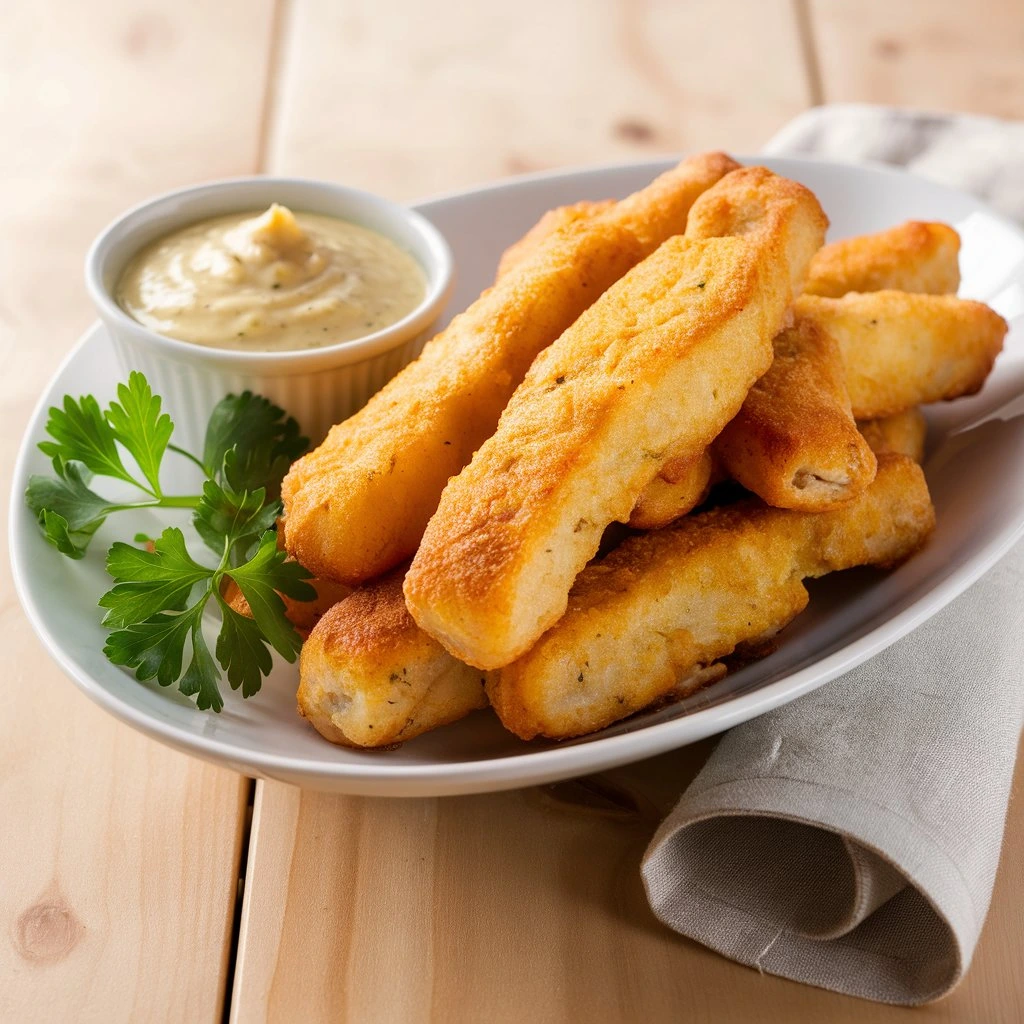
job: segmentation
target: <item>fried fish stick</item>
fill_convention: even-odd
[[[836,338],[844,368],[844,387],[851,400],[851,412],[859,419],[895,416],[922,403],[953,399],[980,390],[1002,345],[1006,323],[986,305],[949,296],[929,296],[883,291],[872,293],[851,293],[838,300],[804,296],[796,304],[802,324]],[[741,411],[716,444],[716,453],[731,475],[773,505],[824,510],[830,500],[843,501],[866,480],[870,462],[850,432],[850,419],[840,412],[842,397],[833,380],[831,395],[811,380],[822,365],[777,362],[755,385]],[[644,528],[659,528],[693,508],[704,497],[691,487],[687,476],[693,463],[670,460],[638,501]],[[921,460],[924,440],[924,420],[918,413],[887,428],[895,448]],[[833,416],[827,421],[825,405],[831,403]],[[907,432],[897,442],[896,430]]]
[[[957,231],[945,224],[910,221],[884,231],[843,240],[824,246],[812,261],[804,293],[837,298],[849,292],[868,292],[888,289],[927,294],[956,294],[960,279],[958,261],[960,241]]]
[[[917,550],[934,526],[934,515],[923,473],[909,457],[882,454],[875,482],[855,499],[827,513],[812,513],[768,508],[755,499],[683,519],[665,530],[633,536],[602,560],[591,564],[576,581],[565,616],[523,657],[488,677],[488,695],[503,724],[518,736],[565,738],[598,730],[649,705],[701,669],[730,654],[742,642],[771,634],[786,625],[808,602],[804,579],[859,565],[895,563]]]
[[[412,553],[450,475],[456,474],[494,429],[502,410],[537,353],[552,342],[606,289],[665,239],[683,230],[692,201],[737,164],[723,154],[708,154],[687,160],[638,193],[596,215],[563,225],[427,345],[421,356],[378,392],[362,410],[332,429],[324,443],[293,465],[281,489],[286,512],[285,539],[288,551],[318,576],[352,584],[379,575]]]
[[[888,417],[858,421],[858,428],[876,455],[887,453],[897,453],[905,455],[919,463],[923,461],[927,431],[927,422],[921,410],[915,407]]]
[[[609,290],[536,360],[503,414],[496,433],[482,445],[469,465],[447,485],[406,578],[405,591],[412,617],[462,661],[490,670],[519,657],[562,614],[573,579],[597,550],[603,530],[613,521],[627,522],[636,500],[664,463],[667,453],[700,455],[739,408],[752,384],[771,365],[771,341],[784,319],[795,287],[820,243],[827,220],[809,190],[760,168],[745,168],[728,175],[694,203],[686,236],[671,239]]]
[[[985,304],[949,296],[922,295],[893,291],[870,293],[850,293],[838,299],[804,295],[794,304],[797,315],[815,322],[838,341],[846,371],[846,384],[856,419],[885,417],[917,405],[974,394],[981,388],[1001,350],[1008,324]]]
[[[552,209],[544,213],[535,225],[523,236],[505,250],[499,262],[496,278],[497,280],[509,273],[525,259],[531,256],[554,234],[560,229],[608,210],[616,204],[614,200],[584,201]]]
[[[402,571],[397,571],[365,585],[332,607],[319,621],[301,649],[298,711],[329,741],[352,746],[376,747],[408,740],[430,729],[454,721],[487,704],[482,673],[456,661],[439,644],[418,628],[406,610],[402,589]]]
[[[876,457],[856,426],[846,388],[844,366],[837,341],[814,321],[798,318],[795,325],[774,338],[774,359],[769,370],[754,384],[741,409],[714,443],[715,453],[730,476],[774,507],[823,512],[853,498],[870,484],[876,474]]]
[[[658,529],[696,507],[706,499],[718,475],[716,462],[711,453],[711,449],[707,448],[695,457],[672,459],[643,490],[630,515],[629,525],[635,529]]]
[[[899,290],[918,293],[955,293],[959,284],[958,252],[960,236],[948,225],[912,221],[879,233],[854,237],[823,247],[812,259],[804,293],[838,297],[852,291]],[[670,459],[639,499],[633,518],[646,529],[660,528],[694,508],[707,496],[695,484],[694,462]],[[779,395],[780,401],[788,401],[787,396]]]

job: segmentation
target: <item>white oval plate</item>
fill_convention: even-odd
[[[779,651],[679,704],[629,720],[600,733],[568,743],[522,742],[504,731],[490,711],[481,712],[389,751],[357,751],[334,746],[321,739],[295,712],[296,667],[279,662],[258,696],[246,701],[222,684],[227,704],[220,715],[200,711],[175,692],[136,679],[105,661],[97,597],[108,587],[103,556],[111,540],[160,529],[155,519],[120,515],[103,526],[84,560],[74,563],[46,544],[21,498],[30,473],[48,472],[49,462],[34,446],[43,438],[47,409],[66,393],[110,399],[119,375],[109,340],[99,325],[88,332],[51,381],[31,420],[15,472],[10,538],[16,585],[33,626],[60,666],[94,700],[123,721],[164,743],[245,773],[325,790],[372,795],[444,795],[514,788],[612,767],[707,737],[794,699],[861,663],[926,620],[964,590],[1005,552],[1024,528],[1024,234],[965,194],[889,169],[766,157],[758,161],[813,188],[832,220],[831,238],[873,231],[910,218],[948,221],[962,233],[963,295],[987,301],[1012,322],[1006,350],[980,396],[932,409],[927,475],[938,514],[938,532],[922,552],[889,575],[860,569],[813,583],[811,607],[786,631]],[[454,251],[459,279],[449,312],[464,308],[491,280],[500,252],[550,207],[587,198],[619,197],[641,186],[670,164],[669,160],[528,177],[427,201],[417,207],[445,233]]]

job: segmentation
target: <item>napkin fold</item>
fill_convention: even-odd
[[[1024,634],[1024,545],[1019,545],[991,572],[919,629],[850,673],[792,703],[729,731],[652,840],[641,872],[654,913],[667,925],[725,955],[760,970],[848,994],[894,1004],[918,1005],[949,993],[967,970],[990,903],[1024,712],[1020,641]],[[895,163],[976,193],[1008,214],[1024,219],[1024,126],[985,118],[937,116],[857,105],[809,110],[775,137],[765,151]]]

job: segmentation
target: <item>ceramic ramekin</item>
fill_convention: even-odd
[[[93,243],[86,258],[86,287],[112,340],[125,375],[134,369],[143,372],[175,421],[175,442],[200,452],[207,422],[214,405],[227,394],[247,390],[267,396],[292,415],[315,444],[332,425],[350,415],[416,356],[435,328],[453,285],[453,260],[447,242],[432,224],[412,210],[373,194],[336,184],[295,178],[251,177],[218,181],[172,192],[136,206],[108,226]],[[201,346],[160,335],[134,320],[114,300],[114,290],[127,261],[148,243],[189,224],[220,215],[264,209],[275,201],[295,210],[338,217],[378,231],[408,251],[421,265],[427,277],[427,292],[420,306],[395,324],[362,338],[316,349],[278,352],[240,351]]]

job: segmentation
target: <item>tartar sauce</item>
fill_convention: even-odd
[[[234,214],[197,223],[157,240],[133,257],[115,288],[117,301],[139,323],[169,337],[206,346],[264,351],[316,348],[358,338],[397,322],[418,306],[426,293],[425,274],[416,260],[391,240],[370,229],[333,217],[298,213],[276,204],[261,214]]]

